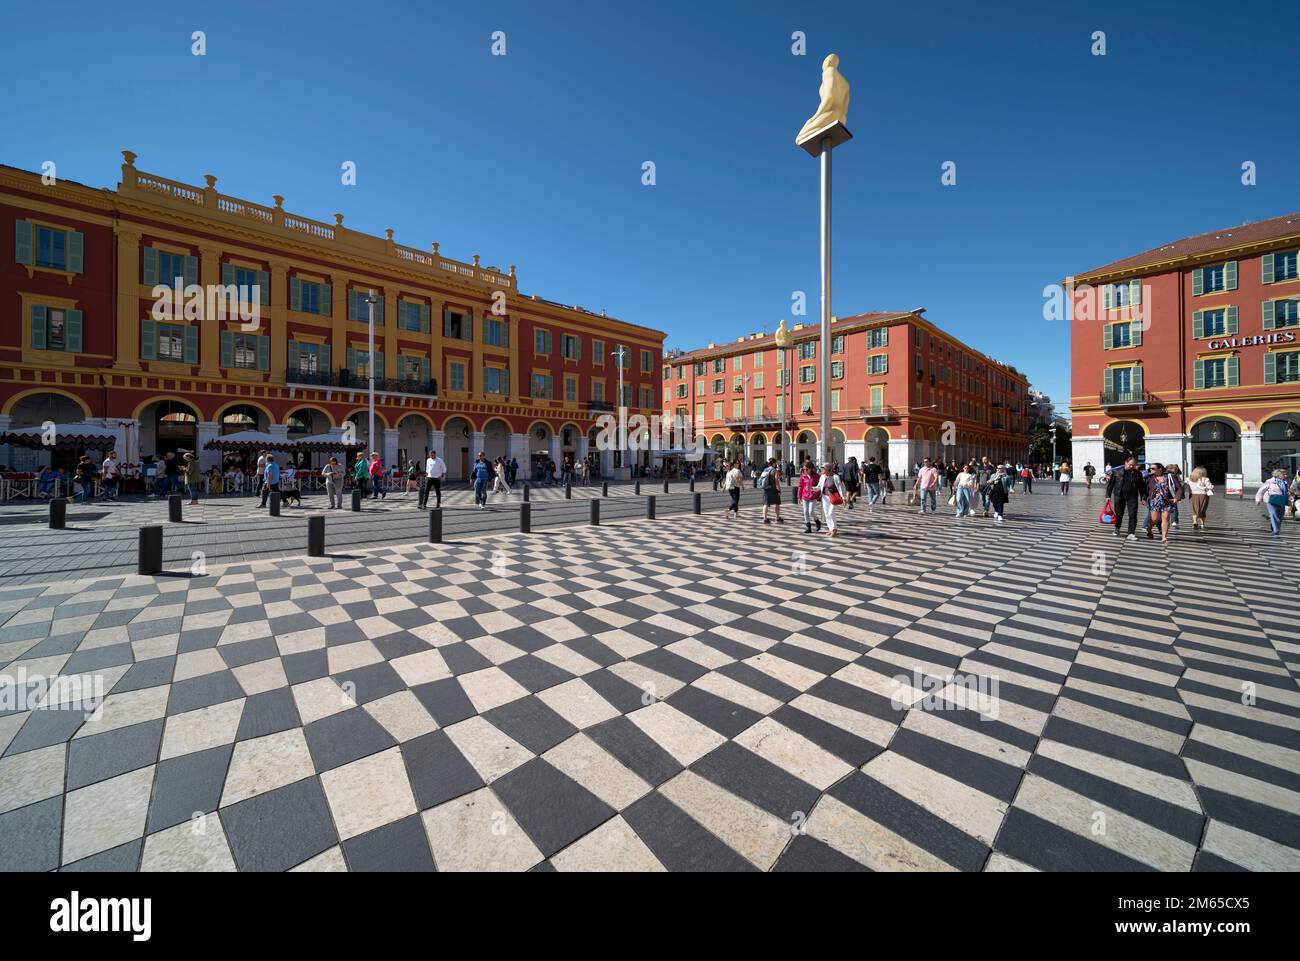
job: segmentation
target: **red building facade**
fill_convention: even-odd
[[[1300,213],[1185,238],[1068,279],[1071,300],[1073,453],[1076,466],[1115,464],[1131,453],[1143,460],[1181,465],[1184,471],[1202,465],[1218,485],[1230,474],[1241,474],[1246,485],[1257,484],[1275,467],[1296,467],[1291,456],[1300,451],[1300,236]]]
[[[831,350],[831,452],[838,462],[855,455],[861,463],[872,456],[900,475],[922,457],[962,458],[983,455],[1023,460],[1026,450],[1028,382],[1023,374],[965,345],[917,312],[875,312],[833,319]],[[778,348],[772,334],[750,334],[732,342],[668,356],[663,373],[663,416],[687,416],[712,449],[759,459],[794,456],[797,462],[814,455],[818,439],[821,398],[820,330],[814,325],[795,324],[787,349]]]
[[[457,477],[480,449],[492,456],[590,458],[608,475],[624,460],[620,451],[595,451],[596,417],[617,407],[621,372],[624,407],[649,415],[657,406],[663,333],[519,292],[516,272],[447,258],[435,242],[427,252],[349,229],[337,213],[332,224],[289,214],[278,196],[270,207],[220,194],[211,175],[202,188],[138,171],[128,150],[117,191],[92,189],[69,181],[47,182],[35,173],[0,166],[0,430],[47,423],[88,425],[117,434],[125,462],[178,449],[198,450],[205,466],[219,458],[204,445],[223,434],[250,428],[279,436],[343,434],[351,421],[359,440],[393,464],[438,449]],[[0,448],[0,461],[15,469],[31,469],[50,460],[48,452]],[[367,387],[372,361],[376,380],[376,437],[368,438]],[[368,317],[374,291],[375,352],[370,356]],[[163,288],[182,291],[169,313]]]

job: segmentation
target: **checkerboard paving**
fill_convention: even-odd
[[[1257,532],[1178,533],[1170,545],[1118,542],[1095,522],[1098,498],[1017,497],[1011,523],[918,516],[903,506],[842,512],[844,537],[807,536],[800,525],[704,515],[402,549],[350,558],[234,565],[194,579],[125,577],[0,590],[1,673],[64,678],[32,704],[0,704],[0,868],[8,870],[1151,870],[1300,870],[1300,605],[1292,533],[1279,542]],[[102,694],[73,711],[71,678],[102,684]]]

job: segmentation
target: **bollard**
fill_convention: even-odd
[[[530,502],[530,488],[527,482],[523,487],[522,498],[524,503]]]
[[[521,504],[520,509],[520,533],[531,533],[531,507],[530,503],[526,502]]]
[[[358,488],[353,488],[351,496],[351,512],[360,512],[363,498],[362,491]]]
[[[656,501],[655,495],[648,495],[646,502],[646,519],[655,519]]]
[[[791,503],[798,508],[799,505],[799,494],[797,485],[792,485],[791,492]]]
[[[693,510],[694,514],[698,515],[702,513],[702,494],[697,492],[693,496]]]
[[[163,539],[163,528],[159,526],[147,526],[139,529],[138,542],[138,556],[137,573],[144,575],[156,575],[161,573],[162,569]]]
[[[322,557],[325,553],[325,515],[315,515],[308,518],[308,557]]]
[[[176,494],[168,495],[168,512],[169,522],[178,523],[182,521],[183,500],[182,495]]]
[[[600,501],[594,498],[590,500],[590,524],[593,526],[599,526],[600,522]]]
[[[49,527],[52,529],[64,529],[66,525],[67,498],[52,498],[49,503]]]
[[[689,479],[689,491],[693,493],[695,490],[695,479],[693,475]]]
[[[429,529],[429,539],[430,543],[442,543],[442,508],[436,507],[430,510],[428,515]]]
[[[571,482],[567,482],[565,488],[565,500],[572,500],[572,486]]]
[[[281,498],[281,493],[278,491],[271,491],[269,497],[269,510],[270,516],[276,517],[280,516]]]
[[[665,479],[663,486],[663,492],[666,494],[670,493],[669,481]]]
[[[608,482],[602,482],[602,497],[608,497],[609,493],[609,489]]]
[[[635,495],[639,496],[641,492],[640,489],[641,485],[639,480],[635,481],[634,491]]]
[[[712,488],[715,493],[718,489],[719,485],[719,480],[715,473],[712,482]]]

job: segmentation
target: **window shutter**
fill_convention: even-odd
[[[183,362],[187,364],[198,364],[198,326],[188,325],[184,328],[183,345]]]
[[[386,301],[385,297],[381,295],[375,305],[375,313],[376,323],[383,323],[385,315]]]
[[[1204,337],[1204,311],[1195,311],[1193,314],[1193,337],[1197,339]]]
[[[67,267],[70,272],[80,274],[84,272],[84,237],[82,233],[75,231],[67,231]]]
[[[1142,346],[1142,323],[1139,321],[1133,321],[1130,325],[1130,341],[1132,346]]]
[[[373,362],[371,365],[371,376],[378,380],[385,376],[384,352],[380,350],[374,353]]]
[[[265,305],[270,305],[270,291],[269,272],[260,270],[257,273],[260,296],[260,304]]]
[[[420,361],[420,376],[423,383],[427,384],[430,378],[431,369],[430,366],[430,359],[427,357],[422,357]]]
[[[299,368],[299,351],[298,342],[294,340],[289,340],[287,347],[287,364],[289,372],[297,372]]]
[[[151,287],[158,284],[158,250],[151,246],[146,246],[143,250],[143,284]]]
[[[503,369],[501,373],[501,387],[502,393],[508,395],[510,391],[509,385],[510,383],[510,371],[507,369]]]
[[[1204,389],[1205,383],[1205,378],[1204,361],[1199,359],[1194,362],[1194,389]]]
[[[1264,384],[1269,385],[1277,383],[1276,374],[1276,362],[1277,354],[1270,352],[1264,355]]]
[[[236,281],[236,274],[234,265],[228,261],[221,264],[221,281],[222,285],[227,287],[235,285]]]
[[[1226,334],[1232,337],[1238,333],[1238,307],[1234,306],[1229,306],[1226,310]]]
[[[16,262],[32,266],[34,262],[33,225],[27,220],[17,220],[15,224],[15,238]]]
[[[1239,358],[1235,357],[1228,357],[1225,365],[1226,371],[1227,387],[1235,387],[1239,386]]]
[[[191,255],[185,255],[183,265],[183,273],[185,286],[198,285],[198,258]]]
[[[290,278],[290,309],[296,311],[301,311],[301,281],[297,276]]]
[[[1274,264],[1274,254],[1270,253],[1265,255],[1261,258],[1262,284],[1273,284],[1275,271]]]
[[[141,324],[141,348],[140,355],[142,360],[157,360],[157,326],[155,321],[151,319],[142,319]]]
[[[1204,273],[1203,268],[1196,268],[1193,272],[1192,278],[1193,280],[1193,296],[1201,296],[1204,292]]]
[[[332,284],[321,284],[320,305],[320,314],[324,316],[332,316]]]
[[[1104,349],[1108,350],[1113,348],[1113,330],[1112,325],[1106,323],[1103,327],[1103,335]]]
[[[33,349],[47,349],[47,308],[43,305],[33,305],[31,309],[31,345]]]
[[[880,346],[888,346],[888,335],[889,333],[888,328],[880,328]]]
[[[350,373],[355,374],[357,370],[357,363],[356,350],[349,346],[346,350],[346,368]]]
[[[1103,289],[1103,309],[1112,309],[1114,302],[1114,284],[1106,284]]]
[[[220,332],[220,343],[219,347],[220,355],[219,363],[222,368],[234,368],[233,350],[234,346],[234,332],[224,330]]]
[[[462,316],[462,339],[469,341],[473,341],[474,337],[474,318],[472,312]]]
[[[426,334],[430,333],[431,327],[431,319],[430,308],[428,304],[419,304],[420,318],[420,329],[421,333]]]
[[[1276,320],[1276,307],[1275,302],[1270,300],[1263,303],[1262,308],[1262,325],[1265,330],[1271,330],[1275,328]]]
[[[260,335],[257,339],[256,353],[257,359],[257,368],[261,371],[269,371],[270,367],[270,336]]]
[[[1225,263],[1224,267],[1225,289],[1230,290],[1237,289],[1238,284],[1237,277],[1237,261],[1233,260]]]
[[[69,352],[81,352],[83,337],[83,311],[76,309],[66,311],[65,318],[65,349]]]
[[[323,344],[318,348],[319,366],[320,370],[325,373],[332,373],[331,360],[331,348],[329,344]]]
[[[1103,394],[1108,396],[1113,394],[1113,370],[1110,368],[1105,368],[1103,372]]]
[[[1141,363],[1132,367],[1131,380],[1131,390],[1134,396],[1140,399],[1143,395],[1143,369]]]
[[[1139,279],[1132,279],[1129,283],[1130,298],[1129,299],[1130,305],[1140,305],[1142,302],[1142,281]]]
[[[348,298],[348,307],[347,320],[354,321],[360,320],[358,303],[359,299],[356,290],[349,288],[347,292]]]

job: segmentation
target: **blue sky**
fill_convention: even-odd
[[[121,147],[137,151],[139,168],[193,184],[213,172],[223,192],[268,203],[279,192],[289,211],[326,220],[342,211],[348,225],[422,248],[437,239],[446,255],[519,268],[522,290],[663,329],[669,346],[689,348],[773,327],[791,312],[792,291],[805,290],[814,317],[818,290],[817,163],[793,145],[794,134],[816,107],[821,58],[834,50],[853,89],[848,123],[856,138],[835,154],[835,313],[926,307],[930,319],[987,353],[1016,365],[1059,402],[1069,397],[1068,327],[1042,319],[1043,285],[1177,237],[1300,209],[1294,42],[1300,34],[1300,4],[1278,0],[1235,8],[1213,3],[935,4],[726,2],[444,2],[180,3],[133,13],[99,1],[6,7],[0,66],[7,91],[0,162],[32,169],[53,158],[61,176],[100,187],[116,184]],[[940,185],[941,163],[957,163],[957,186]],[[340,164],[357,163],[358,185],[341,185]],[[1258,186],[1241,185],[1241,164],[1257,164]],[[207,55],[192,56],[190,35],[206,31]],[[506,56],[491,56],[491,34],[505,31]],[[1089,52],[1095,30],[1106,31],[1106,56]],[[807,55],[791,54],[793,31],[807,35]],[[656,164],[656,186],[640,183],[644,161]]]

